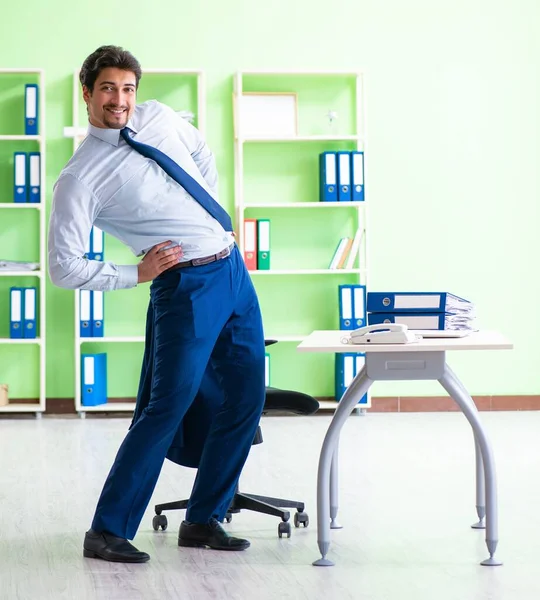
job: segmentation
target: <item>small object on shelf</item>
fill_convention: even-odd
[[[280,93],[244,92],[239,99],[239,114],[235,115],[236,123],[236,129],[243,138],[262,136],[277,137],[294,137],[298,136],[297,115],[297,93]]]
[[[9,404],[8,391],[8,385],[6,384],[0,384],[0,407],[6,406]]]
[[[337,111],[330,109],[326,114],[327,119],[328,117],[329,125],[329,133],[334,134],[332,133],[336,133],[335,122],[338,118],[338,114]]]

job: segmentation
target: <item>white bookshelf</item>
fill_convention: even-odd
[[[255,211],[263,218],[264,210],[279,211],[279,218],[283,220],[283,211],[301,209],[306,215],[303,224],[309,225],[310,211],[354,211],[355,228],[363,232],[357,262],[359,268],[345,269],[307,268],[300,264],[291,268],[273,268],[271,263],[270,270],[250,270],[255,286],[261,277],[277,277],[276,289],[279,285],[280,277],[321,276],[321,286],[336,286],[336,310],[338,310],[337,283],[354,283],[368,285],[368,245],[367,238],[368,200],[360,202],[321,202],[318,197],[299,202],[257,201],[246,197],[244,186],[245,176],[245,157],[246,147],[252,144],[314,144],[317,162],[321,142],[345,142],[349,150],[364,151],[364,171],[368,170],[368,161],[366,124],[365,77],[363,71],[326,70],[261,69],[240,71],[235,74],[233,92],[235,188],[235,210],[237,239],[242,254],[244,249],[244,223],[247,213]],[[303,134],[300,122],[298,136],[256,136],[244,135],[241,129],[241,98],[244,92],[254,91],[249,83],[245,86],[245,79],[253,77],[266,83],[262,88],[266,93],[283,92],[284,81],[291,81],[290,93],[294,91],[295,82],[304,77],[318,78],[322,86],[331,78],[346,78],[347,83],[354,92],[354,103],[352,108],[355,126],[345,133]],[[291,331],[290,335],[272,336],[267,334],[267,338],[289,343],[298,343],[304,338]],[[321,408],[336,408],[337,402],[325,402]],[[277,328],[275,323],[265,323],[265,330]],[[279,91],[271,88],[277,78],[280,82]],[[334,252],[335,248],[329,249],[328,265]],[[343,282],[336,281],[336,277],[348,276]],[[314,321],[313,329],[321,328]],[[362,408],[369,407],[370,398]],[[275,247],[272,240],[270,253]]]
[[[80,337],[79,314],[79,290],[76,290],[74,295],[75,315],[75,339],[74,343],[75,363],[75,408],[80,417],[84,417],[87,413],[120,412],[132,412],[135,406],[135,402],[109,402],[95,406],[86,406],[82,404],[81,383],[81,358],[83,344],[105,344],[144,343],[145,336],[128,336]],[[143,77],[154,74],[171,76],[171,86],[175,86],[175,81],[180,85],[184,84],[187,78],[195,78],[197,99],[197,127],[204,136],[206,127],[206,92],[205,75],[203,71],[198,69],[172,69],[151,68],[142,70]],[[73,91],[72,103],[73,121],[72,125],[64,128],[64,137],[73,139],[73,152],[87,135],[87,127],[80,126],[80,102],[81,92],[78,69],[73,74]],[[105,307],[105,319],[104,323],[105,333],[115,327],[107,319],[107,310]],[[107,244],[105,240],[105,260],[107,260]],[[121,294],[129,294],[129,290],[121,290]],[[103,301],[107,303],[107,293]],[[136,374],[140,373],[138,367]]]
[[[18,211],[37,210],[39,217],[39,271],[0,271],[0,277],[6,277],[13,278],[24,277],[36,279],[38,309],[36,316],[39,321],[39,327],[36,339],[20,339],[0,338],[0,345],[10,345],[14,348],[22,346],[37,346],[39,353],[39,366],[37,374],[29,373],[29,377],[37,376],[39,380],[39,397],[37,403],[18,403],[16,398],[10,398],[10,403],[6,406],[0,407],[0,413],[25,413],[34,412],[39,418],[46,409],[46,292],[42,275],[46,272],[46,232],[47,228],[46,211],[41,209],[45,206],[46,196],[46,98],[45,73],[43,69],[25,68],[21,69],[13,68],[0,69],[0,77],[11,74],[16,75],[30,75],[38,85],[38,123],[39,131],[38,135],[8,135],[0,134],[0,142],[37,142],[40,155],[40,203],[28,203],[0,202],[0,236],[2,232],[2,210],[13,210]],[[24,91],[21,95],[21,101],[24,106]],[[13,194],[11,189],[1,193]],[[21,145],[20,150],[25,152],[25,147]],[[10,383],[2,380],[0,383]]]

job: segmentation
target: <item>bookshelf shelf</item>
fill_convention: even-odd
[[[0,413],[26,413],[35,412],[38,418],[46,409],[46,294],[42,274],[46,272],[46,232],[47,226],[45,210],[41,210],[45,204],[46,176],[46,93],[45,70],[37,68],[0,68],[0,81],[4,81],[11,90],[15,91],[15,86],[20,87],[20,102],[24,104],[25,100],[24,83],[38,84],[37,115],[39,132],[35,135],[12,133],[0,133],[0,143],[4,152],[4,143],[7,155],[13,152],[40,152],[39,184],[40,188],[39,203],[16,203],[8,199],[13,195],[12,189],[1,189],[2,199],[8,200],[0,202],[0,210],[7,210],[0,219],[0,237],[6,221],[13,222],[10,210],[37,210],[38,250],[39,258],[34,261],[39,262],[40,270],[31,271],[27,270],[14,271],[0,270],[0,276],[4,285],[17,287],[19,277],[36,278],[37,302],[35,317],[38,323],[37,338],[23,339],[0,338],[0,346],[10,348],[2,350],[18,358],[18,352],[27,352],[21,348],[36,346],[38,357],[37,373],[28,368],[27,379],[38,378],[38,402],[18,402],[17,397],[10,396],[8,406],[0,406]],[[8,384],[10,391],[17,386],[9,381],[10,369],[3,369],[1,383]],[[21,218],[20,228],[21,236],[32,235],[24,227],[24,222]],[[0,258],[15,261],[21,260],[11,254]],[[0,298],[0,304],[5,302],[9,306],[10,301],[9,296]],[[10,113],[7,108],[2,122],[6,123]],[[15,122],[12,118],[9,125],[10,129]],[[24,131],[24,123],[18,128]],[[8,281],[13,277],[13,282]]]

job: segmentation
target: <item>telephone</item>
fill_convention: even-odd
[[[417,342],[422,339],[420,335],[416,335],[409,331],[407,326],[402,324],[373,324],[351,331],[350,338],[343,338],[342,341],[349,344],[404,344]]]

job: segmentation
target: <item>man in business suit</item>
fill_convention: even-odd
[[[84,539],[83,555],[117,562],[145,562],[150,558],[131,544],[154,489],[165,457],[199,468],[185,518],[179,530],[179,546],[205,546],[222,550],[244,550],[250,542],[229,536],[220,525],[227,510],[254,437],[264,403],[264,339],[258,299],[234,239],[230,218],[217,202],[217,175],[213,156],[198,131],[168,107],[156,101],[136,105],[136,93],[141,75],[140,64],[130,53],[116,46],[103,46],[90,55],[82,66],[80,78],[89,118],[89,132],[55,183],[49,229],[49,275],[54,284],[65,288],[113,291],[151,281],[145,359],[142,369],[136,413],[104,485],[91,526]],[[86,242],[94,224],[131,248],[135,255],[144,255],[139,265],[127,266],[85,259]],[[193,435],[200,425],[201,436]]]

